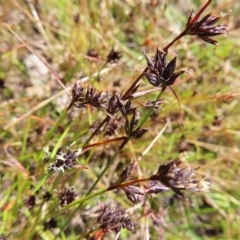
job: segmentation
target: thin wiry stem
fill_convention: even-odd
[[[24,44],[27,49],[40,59],[40,60],[48,69],[52,74],[56,80],[62,87],[66,92],[67,94],[71,96],[71,95],[68,90],[57,75],[43,59],[33,50],[32,50],[30,46],[29,46],[14,32],[8,25],[3,23],[3,24],[16,38]]]
[[[132,89],[137,85],[135,84],[139,84],[138,83],[144,75],[144,73],[148,70],[147,66],[136,79],[133,83],[125,93],[122,97],[122,100],[124,100],[128,99],[129,95],[130,92],[131,94]]]
[[[132,185],[136,184],[137,183],[149,181],[152,179],[150,178],[144,178],[140,179],[136,179],[120,183],[120,184],[113,185],[107,188],[107,191],[110,191],[115,189],[122,188]]]
[[[89,143],[94,136],[96,135],[103,125],[109,121],[110,117],[108,115],[99,125],[96,129],[87,140],[85,143],[85,145]]]
[[[52,96],[45,100],[39,103],[31,109],[28,112],[17,118],[5,126],[4,125],[4,130],[8,129],[11,127],[15,125],[29,116],[40,109],[45,106],[52,101],[61,96],[65,93],[65,89],[64,89],[59,92],[56,93]],[[88,81],[90,77],[89,76],[79,79],[78,81],[82,83]],[[112,70],[114,68],[112,67],[107,67],[109,68],[105,68],[101,73],[101,74],[106,73]],[[72,85],[66,88],[69,92],[73,87],[75,85]],[[92,74],[93,77],[97,75],[96,71],[94,74]],[[10,102],[9,100],[7,104],[9,105],[9,101],[11,104],[11,100]],[[68,112],[65,109],[66,113]]]
[[[179,109],[179,113],[182,126],[184,126],[183,120],[182,117],[182,113],[181,108],[180,101],[176,93],[172,87],[170,86],[169,85],[170,88],[177,100]]]
[[[83,149],[88,149],[96,146],[105,145],[109,143],[111,143],[124,140],[126,137],[124,136],[116,138],[113,139],[110,139],[103,141],[88,145],[84,146]]]
[[[153,140],[149,145],[143,152],[139,158],[138,159],[139,162],[149,151],[152,147],[162,135],[169,124],[168,121],[162,129]]]

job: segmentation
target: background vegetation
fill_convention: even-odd
[[[187,162],[194,166],[201,166],[199,172],[211,182],[210,193],[186,193],[195,206],[175,198],[173,192],[158,194],[149,201],[157,220],[154,222],[144,207],[132,204],[120,190],[105,193],[91,199],[78,206],[74,206],[66,210],[59,211],[59,191],[67,186],[74,187],[75,199],[81,199],[89,190],[118,148],[118,143],[98,146],[90,149],[79,156],[79,162],[89,169],[72,169],[63,173],[51,174],[46,175],[49,162],[43,161],[44,155],[43,147],[48,146],[56,152],[60,148],[64,148],[75,142],[74,148],[80,148],[94,130],[96,125],[105,118],[105,113],[89,106],[82,109],[72,108],[66,111],[70,98],[42,62],[19,41],[5,26],[1,24],[0,57],[0,199],[0,235],[13,239],[84,239],[84,234],[95,230],[96,220],[104,203],[121,205],[138,225],[134,234],[123,228],[118,239],[143,239],[149,230],[150,239],[239,239],[240,211],[239,169],[240,145],[240,106],[239,102],[240,86],[239,50],[240,2],[219,0],[212,2],[206,13],[212,11],[217,14],[232,11],[221,22],[229,26],[230,30],[227,37],[221,36],[217,38],[220,44],[216,47],[191,36],[185,37],[170,49],[169,54],[173,56],[172,51],[176,51],[178,55],[177,69],[191,69],[191,74],[185,74],[179,78],[182,82],[174,87],[181,103],[184,127],[181,126],[177,101],[169,89],[162,95],[165,102],[158,116],[153,120],[149,119],[143,127],[149,130],[141,139],[131,140],[124,148],[96,186],[95,191],[103,189],[116,182],[123,169],[132,161],[138,158],[168,121],[168,126],[161,137],[142,160],[133,172],[134,177],[147,177],[156,170],[158,166],[178,157],[183,152],[188,156]],[[11,0],[0,2],[0,21],[6,24],[46,62],[69,90],[76,81],[83,78],[85,86],[94,86],[96,90],[123,93],[146,66],[145,52],[149,55],[153,55],[157,47],[161,49],[183,30],[192,9],[197,11],[205,1],[181,0],[177,1],[137,0],[120,1],[116,0],[80,0],[76,1],[56,0]],[[113,45],[115,50],[121,52],[122,58],[115,63],[104,64]],[[134,101],[139,106],[148,100],[156,98],[157,92]],[[94,137],[92,143],[111,138],[102,134]],[[148,79],[144,78],[140,90],[149,89]],[[115,239],[116,233],[108,233],[105,239]],[[56,221],[56,227],[49,227],[49,220]],[[125,133],[121,129],[114,136],[121,136]],[[48,192],[52,196],[48,202]]]

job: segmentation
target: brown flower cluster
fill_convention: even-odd
[[[116,63],[122,56],[121,52],[113,50],[115,49],[113,48],[112,48],[107,57],[107,58],[106,62],[109,63],[114,62],[112,63]]]
[[[192,203],[182,192],[182,190],[186,190],[196,192],[209,192],[209,183],[204,179],[198,179],[193,176],[197,175],[195,173],[198,168],[192,168],[181,160],[180,159],[176,159],[160,166],[157,172],[157,174],[150,177],[151,181],[147,193],[157,193],[171,190],[175,192],[177,196],[182,198],[188,202]]]
[[[36,199],[35,195],[30,195],[30,197],[29,195],[25,201],[25,205],[28,209],[32,209],[36,204]]]
[[[56,159],[54,163],[50,163],[48,167],[48,171],[50,172],[55,171],[57,172],[60,171],[64,172],[64,170],[69,169],[70,169],[75,166],[79,165],[78,160],[78,158],[81,153],[82,149],[80,148],[76,150],[74,150],[70,147],[72,147],[74,143],[67,147],[66,151],[62,151],[62,150],[56,155],[55,159]],[[48,147],[46,147],[45,149],[44,147],[45,155],[44,160],[46,161],[47,158],[49,158],[50,154]]]
[[[75,83],[73,88],[72,91],[72,100],[70,104],[67,109],[70,109],[73,105],[78,108],[82,108],[86,107],[87,104],[89,104],[99,109],[102,108],[106,108],[106,104],[108,101],[110,97],[108,93],[106,92],[107,93],[100,92],[96,93],[96,89],[92,87],[83,87],[81,84]]]
[[[100,228],[104,230],[106,232],[113,231],[118,232],[123,228],[125,228],[131,231],[135,231],[134,230],[137,225],[136,223],[132,222],[131,218],[126,213],[124,209],[119,206],[117,207],[110,208],[108,204],[104,204],[101,214],[99,215],[97,219],[97,223],[100,224]]]
[[[66,187],[62,190],[60,190],[58,191],[58,195],[59,203],[60,207],[62,207],[67,205],[74,201],[74,200],[76,196],[76,194],[73,187]]]
[[[169,62],[167,62],[167,53],[158,49],[157,48],[154,59],[150,57],[146,55],[145,54],[147,61],[147,66],[148,70],[145,74],[146,78],[148,79],[149,83],[155,87],[162,87],[164,91],[167,86],[171,86],[175,81],[184,71],[175,72],[177,58],[176,56]]]
[[[218,35],[222,35],[227,33],[229,27],[222,25],[213,26],[224,16],[215,16],[211,14],[213,13],[208,14],[200,20],[197,19],[196,18],[194,22],[191,21],[193,20],[195,16],[193,11],[189,17],[186,27],[188,27],[190,23],[191,25],[191,26],[187,32],[188,35],[196,35],[204,41],[214,45],[217,45],[218,42],[210,37],[213,37]]]
[[[127,116],[128,114],[125,115],[126,119],[125,126],[125,130],[126,134],[128,137],[137,139],[142,137],[147,131],[147,129],[141,129],[137,126],[139,121],[140,116],[139,112],[135,109],[129,114],[131,114],[131,118],[129,119]]]
[[[201,180],[194,178],[195,174],[195,173],[198,168],[192,168],[181,160],[180,159],[176,159],[174,160],[173,160],[168,163],[161,165],[160,166],[157,173],[153,178],[158,180],[167,187],[171,188],[173,190],[187,190],[197,192],[207,192],[209,189],[209,183],[203,179]]]
[[[192,168],[181,160],[180,159],[176,159],[164,164],[160,165],[156,174],[144,179],[140,179],[130,180],[130,176],[133,169],[133,163],[131,164],[122,172],[120,182],[121,184],[114,186],[119,186],[125,193],[128,199],[133,203],[141,202],[144,198],[144,194],[156,194],[171,190],[175,192],[178,196],[183,198],[190,203],[190,200],[185,197],[181,190],[186,190],[194,192],[208,192],[209,188],[209,183],[204,178],[200,179],[196,178],[195,176],[198,168]],[[142,188],[135,185],[139,182],[150,180],[149,185]],[[109,189],[114,189],[111,185]]]
[[[146,191],[142,188],[134,185],[129,185],[131,186],[127,186],[123,188],[122,188],[127,198],[134,204],[139,203],[137,202],[142,202],[144,198],[145,192]],[[123,182],[131,179],[131,174],[136,162],[133,162],[123,170],[120,176],[120,178],[119,182],[121,183]]]
[[[50,218],[50,219],[44,222],[43,224],[44,230],[53,229],[51,228],[56,228],[57,226],[57,222],[54,218]]]

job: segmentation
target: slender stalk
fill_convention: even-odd
[[[109,187],[108,187],[106,191],[110,191],[115,189],[122,188],[132,185],[137,184],[135,183],[145,182],[151,180],[151,178],[143,178],[141,179],[136,179],[120,183],[120,184],[113,185]]]
[[[76,205],[82,206],[81,205],[85,202],[93,198],[109,191],[115,190],[116,189],[123,188],[128,186],[135,185],[137,183],[145,182],[148,181],[153,180],[153,177],[149,177],[147,178],[135,179],[124,182],[110,186],[108,188],[101,190],[98,191],[92,194],[89,194],[82,198],[69,204],[61,209],[61,210],[65,210]]]
[[[136,79],[133,83],[125,93],[122,97],[122,100],[124,100],[128,99],[129,95],[129,94],[136,85],[141,79],[144,75],[144,73],[148,70],[147,66]]]
[[[100,69],[96,77],[94,78],[97,80],[98,80],[101,74],[101,71],[107,66],[107,62],[105,62]]]
[[[89,143],[91,140],[97,133],[105,123],[109,121],[110,117],[108,115],[99,125],[97,128],[87,140],[85,143],[85,145]]]
[[[67,209],[76,205],[82,206],[83,203],[97,196],[101,195],[107,191],[107,189],[103,189],[103,190],[98,191],[92,194],[86,195],[88,196],[82,197],[82,198],[67,205],[62,208],[61,210],[63,210],[63,211]],[[79,208],[80,207],[77,207],[77,211]]]
[[[180,101],[176,93],[170,85],[169,87],[173,93],[176,99],[177,99],[179,110],[180,118],[182,126],[184,126],[183,120],[182,117],[182,112],[181,108]]]
[[[71,95],[68,90],[58,76],[55,71],[52,70],[46,61],[42,58],[27,44],[7,25],[8,24],[2,23],[18,40],[22,42],[26,48],[36,56],[37,56],[40,61],[45,65],[52,74],[53,75],[55,79],[59,84],[66,92],[70,97]]]
[[[169,124],[168,121],[162,129],[152,141],[149,145],[143,152],[141,155],[140,157],[139,155],[137,162],[138,160],[138,162],[142,160],[143,157],[144,159],[144,157],[149,151],[152,147],[162,135]]]
[[[97,146],[104,145],[105,145],[109,143],[117,142],[125,139],[127,137],[123,136],[122,137],[114,138],[115,139],[110,139],[103,141],[88,145],[83,147],[83,150]]]

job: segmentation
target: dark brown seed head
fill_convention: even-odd
[[[103,207],[101,214],[99,215],[97,219],[97,223],[101,224],[99,228],[103,229],[107,232],[112,231],[118,232],[123,228],[125,228],[129,230],[130,231],[134,231],[135,227],[137,226],[136,223],[132,222],[131,218],[127,215],[124,209],[120,207],[121,206],[110,208],[106,203]]]
[[[100,92],[97,93],[95,88],[89,87],[84,87],[77,83],[76,82],[72,90],[72,100],[70,104],[67,109],[70,109],[73,105],[78,108],[82,108],[86,107],[87,104],[89,104],[97,108],[106,108],[106,104],[108,101],[110,97],[108,93]]]
[[[135,165],[135,162],[132,162],[131,164],[124,169],[120,176],[121,176],[121,182],[126,181],[130,176]]]
[[[161,192],[168,191],[171,189],[167,187],[161,184],[160,184],[158,180],[152,180],[149,182],[149,186],[146,188],[145,192],[149,194],[156,194]]]
[[[224,16],[215,16],[211,14],[213,13],[208,14],[200,20],[196,19],[195,22],[192,23],[191,21],[194,17],[195,16],[192,11],[189,17],[187,24],[187,28],[191,23],[191,26],[188,31],[187,34],[190,35],[196,35],[204,41],[214,45],[217,45],[218,43],[217,41],[211,38],[212,37],[219,35],[226,34],[228,31],[228,27],[223,25],[221,25],[213,26]]]
[[[52,195],[50,192],[45,192],[43,196],[43,198],[45,201],[49,201],[51,199]]]
[[[57,226],[57,221],[53,218],[52,218],[48,220],[43,223],[44,229],[44,230],[53,229],[51,228],[56,228]]]
[[[107,61],[105,62],[110,63],[112,63],[110,62],[116,63],[122,56],[121,52],[113,50],[115,49],[113,48],[112,48],[107,57]]]
[[[117,112],[118,110],[122,108],[123,104],[119,95],[115,94],[113,94],[109,100],[107,104],[107,106],[106,111],[111,114],[113,114]]]
[[[59,190],[58,193],[59,205],[62,207],[67,205],[74,201],[76,194],[73,187],[66,187],[62,190]]]
[[[167,62],[166,58],[167,54],[164,52],[157,49],[155,54],[155,58],[151,58],[146,55],[148,71],[144,74],[148,80],[150,84],[156,87],[161,87],[165,88],[174,84],[175,80],[185,71],[174,72],[175,70],[177,57],[175,57],[169,62]]]
[[[26,207],[30,209],[34,207],[36,203],[36,197],[34,195],[30,195],[30,197],[29,195],[25,202]]]
[[[195,173],[198,168],[193,169],[188,165],[184,163],[180,159],[177,159],[173,160],[168,163],[161,165],[160,166],[157,173],[153,178],[154,180],[158,180],[159,181],[166,186],[172,189],[173,190],[187,190],[197,192],[207,192],[209,189],[209,183],[203,179],[198,179],[194,178],[195,174]]]
[[[138,203],[139,202],[143,201],[145,191],[141,188],[136,186],[129,186],[124,188],[123,189],[128,199],[134,204]]]
[[[103,135],[112,136],[118,131],[118,129],[124,125],[124,118],[122,117],[120,117],[116,119],[112,118],[109,121],[107,126],[106,127],[105,134]]]
[[[137,139],[142,137],[147,131],[147,129],[141,129],[138,127],[137,127],[140,116],[139,112],[134,108],[133,110],[133,114],[131,115],[131,119],[127,119],[129,118],[125,115],[126,122],[125,123],[125,132],[127,136],[133,138]]]
[[[70,147],[72,147],[74,143],[72,144],[66,148],[66,151],[62,151],[62,150],[57,154],[55,158],[55,162],[49,164],[48,168],[49,172],[54,171],[59,172],[57,171],[61,171],[63,172],[68,169],[70,169],[75,166],[78,165],[79,165],[78,160],[79,155],[81,154],[82,150],[81,148],[74,150]],[[48,148],[44,148],[45,154],[49,155],[50,154],[48,150]]]
[[[97,62],[99,59],[99,53],[94,50],[95,49],[90,48],[90,50],[89,48],[86,55],[90,58],[89,59],[90,61]]]
[[[213,122],[212,121],[213,126],[220,127],[222,124],[222,118],[219,116],[215,116]]]

